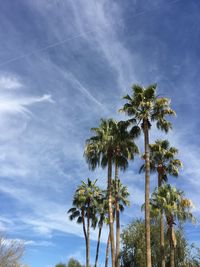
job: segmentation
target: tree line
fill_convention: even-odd
[[[104,224],[108,224],[109,228],[109,232],[106,251],[105,266],[108,266],[108,258],[109,248],[111,251],[111,257],[112,267],[119,267],[121,259],[120,248],[120,214],[129,203],[128,198],[128,188],[123,185],[119,176],[119,172],[127,169],[130,161],[135,159],[136,156],[141,154],[137,145],[136,141],[139,136],[143,136],[143,146],[144,152],[141,157],[144,163],[141,164],[140,173],[144,173],[145,179],[145,202],[142,207],[145,215],[143,237],[145,241],[142,250],[145,261],[142,265],[129,265],[132,266],[150,267],[155,266],[167,267],[182,266],[177,264],[177,253],[175,253],[177,246],[177,233],[174,227],[178,221],[182,223],[188,220],[195,221],[191,211],[192,207],[192,201],[186,198],[184,192],[170,185],[168,181],[168,176],[173,176],[177,177],[182,166],[181,161],[177,158],[178,150],[170,145],[169,141],[160,139],[156,140],[154,144],[150,144],[149,141],[153,123],[157,129],[168,133],[172,128],[170,117],[175,116],[175,112],[171,107],[170,99],[157,94],[157,85],[153,84],[145,88],[139,85],[133,85],[131,89],[131,93],[123,97],[126,102],[119,111],[128,116],[128,119],[123,121],[117,121],[113,119],[101,119],[99,126],[91,129],[93,134],[86,142],[84,156],[89,167],[89,169],[94,170],[99,167],[107,170],[107,190],[101,190],[97,185],[97,180],[93,181],[88,178],[87,182],[82,181],[81,185],[77,187],[77,189],[73,197],[73,206],[68,212],[71,220],[76,219],[77,223],[82,224],[86,248],[86,267],[90,267],[90,233],[91,227],[95,229],[98,226],[99,231],[96,251],[95,266],[98,266],[98,262],[99,248],[102,228]],[[159,229],[159,240],[158,247],[160,252],[159,265],[151,264],[154,257],[152,247],[152,228],[155,222]],[[150,176],[152,172],[157,173],[158,181],[158,186],[150,197]],[[166,241],[168,240],[169,258],[166,249]]]

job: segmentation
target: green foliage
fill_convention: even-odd
[[[63,263],[58,263],[58,265],[57,263],[55,267],[67,267],[67,265]]]
[[[107,166],[109,156],[114,163],[116,159],[118,163],[118,167],[124,170],[128,167],[128,160],[134,159],[135,154],[139,153],[138,147],[136,145],[133,140],[134,134],[133,132],[129,132],[128,129],[131,123],[131,120],[126,122],[120,121],[118,122],[112,119],[105,120],[101,118],[100,124],[98,128],[92,128],[91,131],[95,134],[91,138],[86,141],[86,145],[84,155],[89,166],[93,171],[98,165],[104,168]]]
[[[150,202],[151,210],[154,211],[159,214],[161,212],[165,214],[166,218],[168,224],[174,224],[174,221],[177,220],[184,222],[184,221],[189,220],[193,221],[195,219],[194,218],[191,212],[192,204],[190,200],[185,198],[184,193],[184,192],[177,189],[168,184],[164,184],[163,186],[159,188],[154,191],[150,200]]]
[[[113,200],[113,204],[117,201],[119,205],[121,213],[123,211],[124,211],[125,206],[129,206],[130,205],[130,201],[128,200],[129,194],[127,186],[125,186],[121,183],[120,179],[116,179],[118,180],[113,180],[112,183]],[[117,187],[117,192],[116,190]]]
[[[121,236],[122,240],[121,263],[121,267],[134,267],[145,266],[145,224],[143,220],[136,220],[127,226],[123,231]],[[184,235],[183,229],[181,225],[178,225],[175,232],[177,239],[177,246],[175,252],[175,267],[200,267],[200,249],[194,246],[189,244]],[[159,224],[160,223],[156,222],[151,225],[151,237],[152,259],[152,266],[157,267],[161,266],[159,260],[161,259],[160,250],[160,241]],[[165,243],[166,267],[169,267],[169,263],[170,257],[169,253],[170,251],[169,243],[166,241]],[[167,231],[165,230],[165,236]]]
[[[66,267],[84,267],[84,265],[82,265],[78,262],[80,261],[74,260],[76,259],[71,258],[68,263]]]
[[[176,158],[177,153],[178,155],[178,151],[175,147],[171,147],[169,141],[167,140],[163,140],[157,139],[154,144],[150,144],[149,146],[150,150],[150,168],[151,172],[158,172],[159,176],[161,179],[161,183],[167,181],[168,177],[168,175],[173,175],[171,176],[177,177],[179,173],[179,169],[183,166],[180,160]],[[145,164],[143,164],[140,169],[140,172],[145,170]]]
[[[78,186],[73,198],[73,207],[68,210],[70,220],[72,220],[76,219],[77,223],[83,223],[83,221],[87,216],[92,222],[92,227],[95,228],[96,226],[96,214],[98,206],[98,204],[101,200],[102,196],[102,192],[98,186],[96,184],[97,180],[96,179],[93,183],[88,177],[86,184],[83,180],[80,186]]]
[[[73,258],[71,258],[68,262],[67,264],[63,263],[59,263],[55,265],[57,266],[54,267],[84,267],[84,265],[80,265],[82,264],[77,260]]]
[[[158,97],[156,94],[157,85],[153,84],[145,88],[139,85],[132,85],[132,94],[124,96],[124,99],[128,101],[124,105],[120,111],[125,113],[133,118],[137,124],[134,128],[138,128],[139,123],[142,122],[142,128],[145,119],[148,123],[149,127],[151,126],[151,122],[156,122],[157,128],[167,133],[172,127],[170,122],[165,118],[169,115],[175,115],[175,113],[170,107],[170,99],[162,97]]]

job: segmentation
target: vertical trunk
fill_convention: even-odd
[[[117,196],[119,188],[119,184],[118,169],[117,160],[115,163],[115,201],[116,217],[116,250],[115,263],[115,267],[119,267],[119,263],[120,247],[120,216],[119,201]]]
[[[112,161],[111,157],[109,157],[108,162],[108,201],[109,215],[108,213],[109,220],[110,236],[111,248],[112,266],[113,267],[115,266],[115,246],[114,235],[113,218],[113,211],[112,194],[112,187],[111,189],[112,181]]]
[[[101,220],[99,228],[98,240],[97,244],[96,253],[95,263],[95,267],[97,267],[99,253],[99,249],[100,243],[101,233],[103,225],[103,220]]]
[[[150,211],[149,202],[150,182],[150,172],[149,145],[149,124],[148,120],[144,120],[143,123],[144,138],[145,150],[145,222],[146,242],[146,267],[150,267],[152,266],[151,261],[151,247],[150,228]]]
[[[109,233],[107,242],[106,251],[105,263],[105,267],[108,267],[109,254],[110,240],[110,233]]]
[[[161,213],[160,220],[160,242],[161,258],[161,267],[165,267],[165,257],[164,242],[164,224],[163,213]],[[162,178],[161,174],[158,173],[158,187],[161,187],[162,183]]]
[[[83,230],[85,239],[86,247],[86,265],[87,267],[88,256],[87,246],[88,247],[87,235],[86,231],[85,218],[84,210],[83,207],[81,211],[83,223]]]
[[[161,267],[165,267],[165,256],[164,241],[164,223],[163,214],[161,214],[160,219],[160,244],[161,248],[160,246],[161,252]]]
[[[173,241],[172,232],[173,234],[173,224],[170,228],[170,267],[175,267],[175,249]]]
[[[86,254],[86,267],[90,267],[90,210],[88,207],[87,214],[87,239]]]
[[[116,265],[114,266],[119,267],[120,265],[119,261],[120,251],[120,217],[119,204],[117,204],[116,217],[116,240],[117,238],[116,247]]]

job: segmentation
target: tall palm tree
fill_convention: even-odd
[[[156,127],[166,132],[171,128],[171,124],[166,118],[167,115],[175,115],[175,113],[170,107],[170,101],[168,98],[160,97],[156,95],[156,89],[157,85],[153,84],[145,88],[139,85],[132,85],[132,96],[128,95],[124,96],[124,99],[127,100],[122,109],[120,109],[121,112],[125,112],[127,115],[132,117],[132,122],[134,125],[131,131],[139,134],[142,129],[144,136],[145,160],[145,217],[146,239],[146,266],[151,267],[151,251],[150,228],[150,215],[149,202],[150,180],[150,171],[149,148],[149,131],[151,127],[151,122],[156,122]]]
[[[120,122],[116,122],[115,132],[116,148],[114,151],[113,162],[115,166],[115,177],[113,190],[114,194],[115,202],[116,224],[116,246],[115,263],[115,267],[119,267],[120,263],[119,264],[120,248],[120,212],[122,207],[123,209],[123,205],[127,205],[128,203],[126,199],[128,197],[128,193],[127,188],[122,185],[119,178],[119,169],[123,171],[124,171],[128,168],[129,160],[133,160],[135,155],[139,153],[139,150],[137,146],[134,141],[133,141],[135,137],[138,137],[132,132],[128,131],[128,127],[131,125],[131,121],[118,121]],[[124,204],[121,206],[119,205]],[[121,204],[119,203],[122,202]]]
[[[104,120],[102,119],[98,128],[94,128],[90,129],[96,134],[86,141],[86,145],[84,155],[85,156],[90,168],[93,170],[98,166],[104,167],[108,167],[108,180],[107,184],[108,198],[109,221],[110,233],[110,237],[112,257],[112,266],[115,267],[115,256],[116,258],[115,249],[115,244],[113,220],[112,194],[112,166],[115,161],[119,158],[123,163],[124,167],[121,168],[126,168],[128,161],[127,159],[133,159],[134,153],[138,152],[137,146],[134,144],[132,136],[131,139],[127,128],[130,124],[127,122],[117,122],[112,119]]]
[[[158,176],[158,187],[161,187],[162,184],[168,180],[168,175],[174,176],[177,177],[179,173],[179,169],[181,168],[182,164],[180,160],[176,158],[178,151],[175,147],[171,147],[169,141],[167,140],[159,140],[159,139],[155,141],[155,144],[151,144],[149,145],[150,149],[150,170],[153,172],[157,172]],[[164,242],[164,225],[163,216],[164,215],[160,214],[160,234],[161,256],[161,267],[165,267],[165,261]],[[140,169],[140,172],[145,170],[145,164],[143,164]]]
[[[184,193],[183,191],[178,190],[174,187],[168,184],[164,184],[163,186],[155,190],[150,201],[150,205],[153,212],[158,215],[163,214],[165,214],[166,219],[168,228],[167,232],[168,234],[170,246],[170,267],[174,267],[175,265],[175,254],[176,242],[176,238],[174,230],[174,227],[176,220],[183,222],[187,220],[194,220],[194,218],[191,212],[192,204],[190,200],[185,198]]]
[[[91,225],[94,229],[96,226],[96,207],[98,206],[98,202],[101,197],[101,192],[100,188],[96,185],[97,180],[96,179],[93,183],[88,177],[86,184],[83,180],[80,186],[78,186],[73,198],[73,207],[68,210],[70,220],[72,220],[77,219],[77,223],[81,223],[83,225],[83,229],[86,245],[86,267],[90,267],[90,231]]]
[[[112,261],[112,267],[114,267],[115,261],[115,257],[114,234],[113,220],[112,199],[112,193],[111,189],[112,179],[112,160],[114,147],[113,136],[113,130],[114,122],[112,119],[108,120],[103,120],[102,118],[99,128],[94,128],[90,129],[96,134],[86,141],[86,145],[84,155],[88,164],[90,169],[94,170],[97,166],[101,165],[104,169],[107,165],[108,167],[108,179],[107,183],[108,197],[109,217],[110,237],[111,241]]]

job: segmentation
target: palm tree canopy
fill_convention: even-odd
[[[97,209],[102,197],[102,192],[98,186],[96,185],[97,179],[93,182],[88,178],[87,183],[83,181],[82,181],[80,186],[78,186],[73,198],[73,207],[68,210],[70,220],[72,220],[77,219],[77,223],[82,223],[83,221],[83,216],[85,217],[89,216],[92,221],[92,227],[95,228],[97,223],[96,212],[97,214]],[[90,213],[88,216],[88,212]]]
[[[109,224],[108,223],[108,211],[109,213],[108,206],[108,201],[107,190],[103,190],[102,193],[101,197],[98,202],[98,204],[96,208],[96,215],[98,216],[96,216],[98,223],[98,227],[101,227],[103,223]]]
[[[130,204],[130,202],[128,198],[130,194],[129,195],[128,188],[128,187],[123,185],[120,180],[121,179],[116,179],[118,180],[113,180],[112,183],[113,202],[113,204],[117,201],[119,205],[120,211],[123,212],[125,208],[125,206],[129,206]],[[114,210],[115,209],[115,205],[112,206],[114,206]],[[116,189],[117,187],[117,191]]]
[[[192,201],[184,197],[184,192],[177,189],[168,184],[164,184],[162,187],[158,188],[154,191],[150,200],[150,204],[151,210],[158,214],[162,211],[165,215],[167,220],[171,218],[173,218],[173,222],[172,223],[176,220],[184,222],[184,221],[189,220],[194,221],[194,218],[191,211],[192,207]]]
[[[183,166],[180,160],[175,157],[178,153],[178,151],[175,147],[171,147],[169,141],[167,140],[161,140],[159,139],[155,141],[155,144],[151,144],[149,145],[150,151],[150,170],[153,172],[157,171],[158,173],[162,175],[162,181],[167,181],[167,174],[177,177],[179,173],[179,169]],[[145,170],[145,164],[143,164],[140,169],[140,173],[141,172]]]
[[[145,119],[148,123],[149,127],[151,126],[151,122],[156,122],[157,128],[167,132],[172,128],[171,122],[166,119],[166,115],[175,115],[175,113],[170,107],[170,99],[163,97],[158,97],[156,94],[157,85],[153,84],[145,88],[139,85],[135,84],[132,87],[132,94],[124,96],[123,99],[127,100],[127,104],[126,102],[120,111],[121,112],[125,112],[129,116],[133,117],[138,125],[133,128],[137,129],[140,122],[143,123]]]
[[[134,155],[139,153],[138,147],[136,145],[133,140],[134,133],[128,131],[128,126],[130,125],[130,121],[124,122],[122,121],[118,122],[112,119],[105,120],[101,118],[100,124],[98,128],[92,128],[91,131],[95,134],[91,138],[86,141],[86,145],[84,155],[88,164],[91,169],[95,169],[98,166],[106,167],[108,162],[108,158],[111,157],[113,163],[116,159],[119,167],[123,170],[127,168],[128,164],[128,160],[134,159]]]

